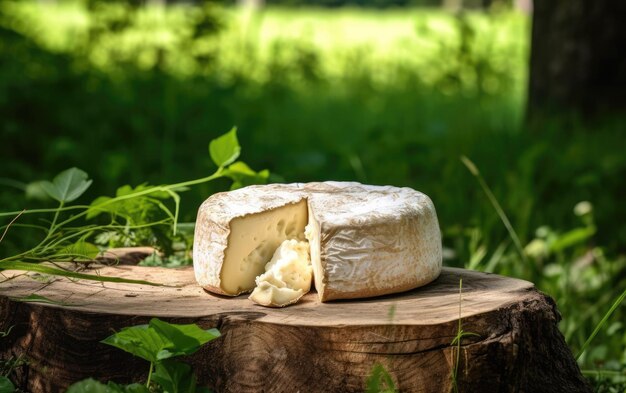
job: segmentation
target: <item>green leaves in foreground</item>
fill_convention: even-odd
[[[370,375],[367,380],[366,385],[367,383],[366,392],[369,393],[394,393],[398,392],[395,386],[393,379],[383,365],[378,362],[372,369]]]
[[[172,324],[153,318],[148,325],[141,325],[125,328],[121,331],[103,340],[103,343],[114,346],[150,362],[150,372],[146,385],[135,384],[123,386],[110,382],[106,385],[92,379],[87,379],[73,384],[66,392],[71,393],[139,393],[156,392],[179,393],[207,393],[207,389],[197,387],[196,377],[192,369],[188,364],[171,359],[176,356],[193,354],[204,344],[220,336],[219,330],[215,329],[204,330],[194,324]],[[158,386],[150,385],[153,380]]]
[[[90,378],[79,382],[75,383],[69,387],[66,393],[150,393],[149,389],[143,385],[135,383],[130,385],[125,386],[119,385],[113,382],[110,382],[106,385]]]
[[[0,393],[13,393],[15,390],[15,388],[11,381],[6,377],[4,376],[0,376]]]
[[[41,182],[41,186],[48,195],[54,199],[62,203],[74,201],[86,191],[92,183],[92,180],[89,180],[86,172],[74,167],[66,170],[60,173],[54,178],[52,182],[48,181]]]
[[[224,167],[234,162],[239,157],[241,150],[237,137],[237,128],[233,127],[229,132],[211,141],[209,145],[209,151],[212,161],[219,167]]]
[[[197,384],[196,377],[190,365],[184,363],[168,359],[156,364],[155,372],[152,377],[154,381],[160,385],[164,392],[173,393],[195,393],[197,389]]]
[[[215,329],[204,330],[194,324],[184,325],[172,324],[153,318],[148,325],[140,325],[127,328],[101,341],[106,344],[111,345],[154,363],[175,356],[192,354],[198,350],[200,346],[220,336],[220,332]]]
[[[60,203],[56,208],[34,209],[0,213],[0,217],[12,217],[10,222],[2,227],[5,231],[0,234],[0,241],[14,222],[22,215],[39,214],[49,215],[41,220],[45,225],[19,224],[23,227],[35,228],[43,232],[39,242],[29,249],[0,259],[0,270],[11,269],[22,270],[82,279],[157,285],[138,280],[117,279],[84,274],[46,266],[40,266],[38,262],[70,262],[94,260],[100,252],[100,248],[109,248],[135,246],[151,246],[163,253],[164,259],[175,258],[191,263],[189,253],[193,242],[192,231],[182,232],[177,231],[181,200],[180,193],[194,186],[225,177],[233,180],[232,189],[267,182],[270,174],[267,170],[256,172],[244,163],[237,160],[241,152],[236,127],[210,142],[209,153],[218,168],[214,173],[204,177],[171,184],[152,186],[144,183],[135,187],[127,185],[118,188],[114,196],[99,196],[88,206],[70,204],[86,192],[92,183],[86,172],[76,168],[70,168],[60,173],[51,181],[37,181],[39,193],[47,195]],[[92,220],[92,223],[82,225],[78,220]]]

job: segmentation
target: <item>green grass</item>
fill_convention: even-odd
[[[435,203],[443,232],[448,265],[463,266],[527,279],[555,298],[564,320],[559,325],[574,353],[579,352],[626,287],[626,210],[619,201],[625,200],[626,159],[623,155],[625,118],[609,119],[592,124],[561,118],[546,120],[532,130],[524,129],[523,119],[530,31],[528,17],[513,12],[450,14],[435,9],[307,9],[269,8],[255,15],[236,9],[175,7],[134,9],[108,4],[89,12],[82,2],[21,2],[0,3],[0,106],[3,166],[0,175],[2,211],[52,207],[49,201],[39,199],[33,181],[50,178],[70,165],[84,168],[95,182],[78,203],[88,204],[98,195],[112,195],[121,184],[173,184],[185,179],[206,177],[216,169],[206,152],[207,142],[237,124],[245,161],[254,169],[270,168],[273,181],[348,180],[413,187],[430,195]],[[617,305],[578,360],[584,369],[620,372],[626,366],[626,333],[624,305]],[[194,221],[198,204],[211,193],[229,187],[226,181],[197,186],[182,196],[180,214],[183,221]],[[3,240],[2,254],[21,247],[31,237],[11,230]],[[480,170],[482,186],[462,162],[464,155]],[[592,209],[573,210],[582,201],[588,201]]]

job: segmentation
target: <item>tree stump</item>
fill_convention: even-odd
[[[307,294],[297,305],[282,309],[269,309],[254,304],[244,296],[229,298],[209,294],[196,285],[192,268],[172,269],[119,265],[98,267],[97,274],[145,280],[170,285],[166,287],[97,282],[4,271],[3,276],[13,278],[0,283],[0,331],[11,332],[0,340],[0,360],[21,357],[28,362],[14,369],[12,375],[24,390],[31,392],[58,392],[74,382],[88,377],[125,383],[146,380],[148,363],[99,341],[124,327],[147,323],[152,316],[176,323],[196,323],[204,328],[217,327],[223,334],[186,360],[192,364],[201,384],[219,392],[363,392],[373,367],[380,363],[388,372],[401,392],[449,392],[453,390],[452,373],[456,366],[458,390],[464,392],[591,392],[557,326],[560,316],[552,299],[535,289],[532,283],[517,279],[447,267],[435,282],[416,290],[378,298],[320,303],[315,292]],[[456,346],[451,345],[459,326],[460,314],[463,331],[477,334],[463,337],[457,364]],[[25,302],[18,300],[33,293],[60,303]],[[459,281],[463,278],[462,301],[459,296]]]

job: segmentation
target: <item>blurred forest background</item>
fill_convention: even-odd
[[[207,152],[207,142],[237,125],[243,160],[256,170],[270,169],[272,181],[348,180],[413,187],[431,196],[437,208],[444,237],[446,264],[526,278],[555,298],[564,318],[560,326],[575,354],[626,286],[626,109],[624,105],[624,47],[589,45],[609,56],[592,78],[562,77],[581,70],[568,56],[578,51],[595,60],[599,55],[585,47],[590,41],[566,35],[569,30],[585,37],[585,19],[606,17],[606,10],[589,11],[589,0],[545,2],[533,31],[531,1],[475,0],[300,0],[227,2],[179,1],[30,0],[0,2],[0,132],[1,138],[0,201],[1,211],[53,206],[37,183],[73,166],[84,169],[95,181],[81,201],[87,204],[99,195],[111,195],[122,184],[169,183],[206,176],[215,169]],[[620,307],[580,358],[581,367],[593,378],[597,391],[622,391],[626,364],[626,312]],[[182,221],[194,222],[198,205],[211,193],[229,188],[227,181],[198,186],[183,194]],[[489,185],[520,240],[517,248],[481,184]],[[25,238],[8,235],[2,245],[4,255],[19,249]],[[480,172],[478,176],[460,160],[465,155]],[[570,23],[556,34],[549,30]],[[537,46],[531,60],[531,40]]]

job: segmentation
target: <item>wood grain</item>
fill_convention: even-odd
[[[30,363],[16,370],[17,381],[29,392],[59,392],[74,381],[90,376],[104,380],[110,379],[122,382],[144,379],[148,368],[145,362],[98,342],[123,327],[147,322],[153,316],[180,323],[194,322],[206,328],[218,327],[224,335],[207,345],[189,359],[204,384],[219,392],[362,392],[373,365],[382,363],[402,392],[451,392],[451,371],[454,365],[454,352],[450,344],[456,334],[459,314],[459,279],[463,278],[462,316],[464,330],[478,334],[463,340],[459,370],[459,389],[468,392],[590,392],[557,326],[560,317],[552,299],[540,293],[527,281],[447,267],[436,281],[424,287],[401,294],[370,299],[320,303],[315,293],[307,294],[301,303],[284,309],[271,309],[255,305],[244,296],[230,298],[213,295],[198,288],[191,268],[175,269],[123,266],[98,267],[97,274],[146,280],[167,286],[153,286],[94,282],[27,274],[0,283],[0,332],[14,326],[10,335],[0,341],[0,357],[24,355]],[[15,300],[34,293],[62,303],[58,304],[23,303]],[[18,273],[4,271],[5,278]]]

